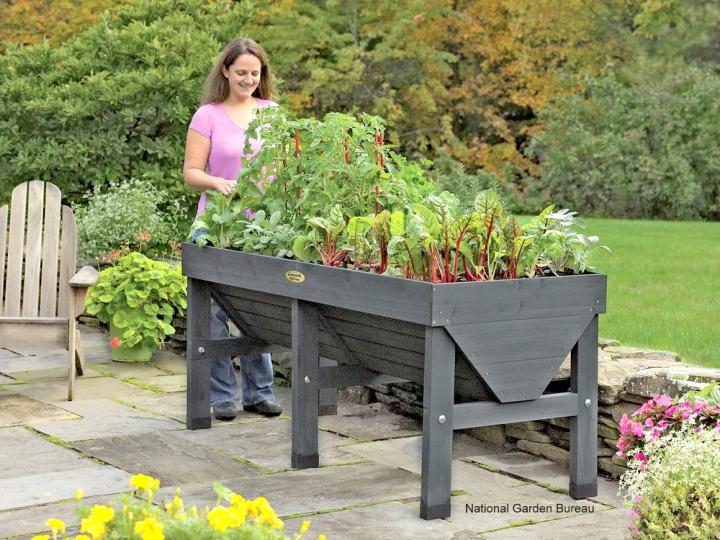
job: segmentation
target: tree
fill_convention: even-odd
[[[226,42],[237,35],[251,14],[249,2],[190,0],[139,0],[103,16],[99,24],[54,49],[46,42],[28,46],[12,45],[0,59],[0,167],[1,197],[6,201],[13,185],[33,178],[51,181],[59,186],[68,200],[76,202],[89,187],[136,177],[165,189],[171,199],[188,194],[182,178],[182,163],[188,122],[199,103],[203,83],[213,62]]]
[[[81,2],[66,0],[11,0],[7,2],[0,2],[0,42],[20,43],[25,45],[38,43],[45,38],[54,46],[58,46],[70,37],[81,31],[86,29],[98,21],[102,12],[116,5],[125,3],[129,0],[114,1],[108,0],[85,0]],[[4,50],[0,45],[0,51]]]

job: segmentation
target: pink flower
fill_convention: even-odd
[[[647,418],[645,421],[645,426],[650,427],[652,427],[654,424],[654,422],[652,418]]]
[[[650,433],[650,438],[653,440],[659,438],[662,433],[662,431],[661,429],[653,428]]]
[[[659,407],[669,407],[673,404],[671,398],[666,395],[658,395],[654,397],[654,400]]]
[[[646,463],[647,461],[647,456],[642,452],[638,452],[634,454],[634,458],[636,461],[640,461],[642,463]]]
[[[632,422],[631,426],[631,430],[632,434],[639,438],[643,437],[644,433],[644,430],[642,424],[638,422]]]
[[[616,444],[617,449],[618,447],[618,452],[615,454],[621,457],[624,455],[624,451],[628,446],[630,444],[628,440],[623,437],[621,437]]]
[[[665,429],[666,428],[670,425],[668,421],[662,420],[657,423],[657,428],[661,429]]]
[[[619,427],[621,435],[625,435],[629,433],[630,431],[630,427],[632,423],[630,419],[628,418],[627,414],[623,414],[621,418],[619,423]]]
[[[693,413],[698,413],[704,411],[707,407],[709,410],[710,405],[706,403],[701,401],[698,401],[693,408]]]
[[[677,410],[677,406],[672,406],[668,408],[667,408],[664,413],[666,417],[670,418],[674,415]]]

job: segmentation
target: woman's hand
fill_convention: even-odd
[[[236,185],[236,180],[227,180],[223,178],[219,177],[213,177],[214,185],[213,189],[226,196],[230,194],[234,189]]]

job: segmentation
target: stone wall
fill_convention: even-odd
[[[654,395],[661,394],[677,397],[690,390],[701,389],[706,384],[720,381],[720,370],[690,366],[680,362],[680,358],[676,353],[620,346],[617,342],[603,340],[599,347],[598,428],[598,469],[614,477],[619,477],[626,469],[625,460],[615,455],[617,441],[619,437],[619,422],[623,414],[630,414]],[[508,450],[520,450],[546,458],[569,467],[570,449],[569,418],[557,418],[552,420],[525,422],[464,430],[479,439],[503,447]],[[418,418],[422,418],[422,388],[417,384],[406,382],[390,382],[369,386],[373,394],[370,398],[391,405],[399,412]],[[570,362],[568,357],[553,379],[548,390],[552,392],[569,390]]]
[[[600,339],[599,347],[598,468],[616,478],[626,470],[624,460],[615,455],[617,441],[619,437],[619,421],[623,414],[630,414],[654,395],[665,394],[675,398],[689,390],[702,388],[705,384],[720,381],[720,369],[701,368],[684,364],[676,353],[621,346],[617,341]],[[508,450],[521,450],[569,466],[569,421],[566,417],[544,421],[526,422],[464,430],[477,438],[503,447]],[[346,399],[364,403],[380,402],[390,405],[397,412],[418,419],[422,419],[422,386],[386,375],[366,387],[353,387],[342,390]],[[178,317],[172,322],[178,332],[168,338],[166,345],[174,351],[185,355],[186,338],[186,318]],[[548,389],[551,393],[567,391],[569,387],[570,361],[568,357],[554,377]],[[291,361],[289,353],[273,354],[276,377],[289,383],[291,376]],[[93,318],[82,316],[80,321],[92,324]]]

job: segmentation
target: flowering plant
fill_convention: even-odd
[[[94,315],[103,323],[113,325],[117,333],[111,336],[111,346],[117,347],[123,344],[131,347],[139,344],[154,348],[168,336],[176,332],[171,323],[175,313],[182,314],[186,308],[186,281],[181,272],[180,266],[152,260],[136,251],[121,258],[118,263],[100,272],[98,282],[90,289],[85,308],[88,314]]]
[[[284,525],[263,496],[249,501],[218,483],[213,486],[218,496],[215,507],[199,509],[195,506],[186,509],[179,488],[173,498],[161,505],[152,503],[160,484],[159,480],[143,474],[133,475],[130,481],[134,493],[120,495],[116,501],[103,505],[96,504],[91,508],[79,508],[79,515],[81,519],[80,534],[74,536],[74,540],[91,540],[137,538],[144,540],[185,539],[192,540],[215,539],[290,540],[283,532]],[[31,540],[53,540],[73,538],[67,535],[65,523],[52,517],[46,523],[51,530],[51,535],[45,534],[36,536]],[[310,521],[304,521],[300,530],[291,540],[298,540],[304,536],[310,525]],[[82,492],[78,490],[77,500],[82,499]],[[324,535],[319,535],[317,540],[325,540]]]
[[[628,417],[625,413],[621,419],[619,425],[621,436],[617,443],[618,450],[617,455],[622,456],[632,457],[643,465],[647,462],[647,455],[644,450],[647,443],[656,440],[666,433],[670,433],[687,426],[697,430],[706,429],[714,429],[720,431],[720,405],[712,404],[700,399],[691,400],[683,398],[673,400],[665,395],[656,395]]]
[[[636,460],[629,463],[630,470],[621,477],[620,484],[626,498],[632,501],[630,532],[634,538],[653,540],[657,538],[704,539],[715,539],[720,531],[720,491],[716,488],[720,480],[720,432],[715,429],[705,429],[686,423],[673,431],[650,441],[645,448],[646,460],[641,462]]]
[[[94,192],[86,194],[87,204],[76,204],[73,208],[77,220],[80,257],[86,259],[97,259],[103,262],[109,262],[129,252],[137,251],[152,257],[170,256],[177,252],[178,241],[182,239],[178,232],[184,228],[184,201],[169,198],[160,190],[148,178],[112,183],[105,189],[96,188]]]

